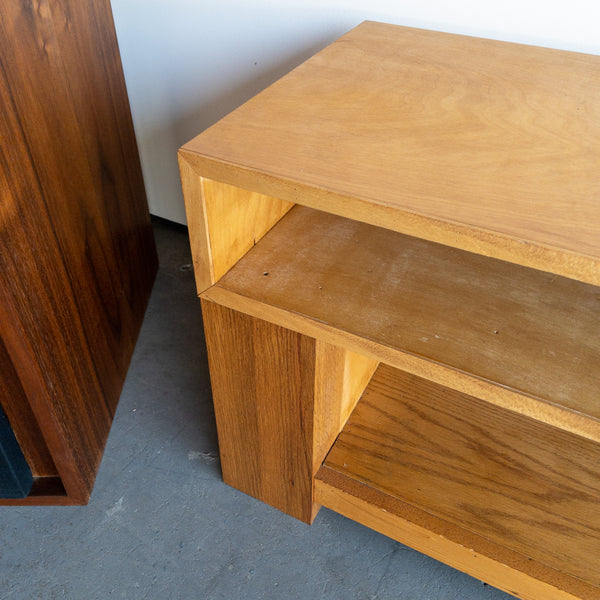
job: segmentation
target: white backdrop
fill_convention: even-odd
[[[311,55],[365,19],[591,53],[600,54],[600,2],[596,0],[505,0],[493,2],[482,0],[292,0],[273,2],[253,0],[111,0],[151,213],[181,223],[186,223],[176,159],[177,148]]]

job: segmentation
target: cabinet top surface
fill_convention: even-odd
[[[535,245],[535,252],[570,255],[575,277],[598,283],[600,275],[600,56],[590,55],[375,23],[364,22],[184,146],[181,153],[198,167],[200,174],[328,211],[381,225],[415,235],[421,234],[414,222],[442,224],[459,233],[466,227],[482,240],[490,233],[493,245]],[[452,244],[434,233],[422,236]],[[378,213],[377,219],[366,216],[371,209]]]

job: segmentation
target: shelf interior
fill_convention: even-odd
[[[465,539],[472,534],[527,557],[561,573],[578,578],[593,586],[600,586],[600,514],[596,508],[600,490],[600,446],[577,436],[381,364],[327,457],[317,477],[327,479],[327,471],[337,473],[340,491],[361,483],[373,494],[403,502],[466,532],[464,544],[472,549],[474,541]],[[371,499],[373,507],[383,502]]]
[[[312,336],[318,337],[451,387],[595,439],[600,439],[600,368],[600,287],[451,248],[297,205],[203,297]]]

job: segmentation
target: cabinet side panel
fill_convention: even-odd
[[[295,204],[222,183],[202,178],[207,220],[213,257],[215,281],[217,281],[269,231]]]
[[[369,382],[379,363],[375,360],[351,352],[342,347],[330,344],[321,340],[316,340],[315,392],[314,409],[314,436],[313,475],[317,472],[334,442]]]
[[[349,417],[370,381],[380,363],[376,360],[347,350],[345,350],[344,371],[344,384],[342,410],[340,416],[340,431]]]
[[[202,303],[223,476],[226,483],[287,513],[306,522],[311,522],[315,513],[312,496],[313,474],[313,414],[315,367],[315,340],[207,301]]]
[[[2,205],[0,209],[0,248],[3,260],[0,276],[0,333],[71,501],[85,502],[89,496],[158,265],[109,1],[48,0],[44,3],[0,1],[0,56],[11,58],[0,62],[0,136],[11,141],[0,150],[0,182],[2,186]]]
[[[216,282],[232,267],[293,207],[293,203],[201,177],[189,163],[184,152],[180,152],[179,159],[181,176],[195,269],[197,286],[199,294]]]
[[[186,213],[196,286],[198,294],[210,287],[215,281],[213,262],[206,212],[205,199],[203,189],[203,180],[189,164],[184,155],[180,154],[178,158],[180,175],[185,204]]]

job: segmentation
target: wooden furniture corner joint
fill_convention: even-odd
[[[310,524],[322,504],[523,599],[595,599],[600,595],[600,474],[600,149],[596,143],[600,133],[600,57],[367,22],[366,21],[185,145],[179,157],[198,290],[202,303],[224,481]]]

